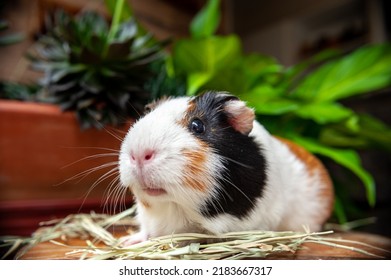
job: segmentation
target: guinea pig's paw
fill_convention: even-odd
[[[148,240],[148,236],[144,233],[143,232],[139,232],[132,235],[128,235],[120,238],[119,241],[119,245],[122,247],[128,247],[135,244],[143,242]]]

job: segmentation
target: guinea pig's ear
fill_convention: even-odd
[[[233,128],[237,131],[245,135],[247,135],[252,131],[253,127],[253,123],[255,116],[254,110],[246,106],[246,103],[240,100],[236,99],[231,99],[224,104],[224,109],[228,116],[228,121]]]
[[[152,102],[147,104],[146,106],[145,104],[144,111],[146,113],[148,113],[152,111],[161,104],[170,99],[168,98],[170,97],[164,96],[160,98],[160,99],[152,101]]]

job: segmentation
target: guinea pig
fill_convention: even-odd
[[[122,240],[125,245],[137,243],[157,236],[188,232],[198,232],[215,234],[244,230],[303,231],[304,227],[317,232],[329,217],[333,207],[333,186],[326,170],[319,160],[302,148],[289,141],[271,136],[262,125],[256,121],[254,111],[236,97],[224,92],[214,92],[210,91],[195,97],[182,97],[163,100],[154,104],[151,111],[134,123],[122,142],[119,159],[120,180],[123,186],[130,189],[134,196],[137,204],[137,218],[140,224],[139,232]]]

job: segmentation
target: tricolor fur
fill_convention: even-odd
[[[217,234],[230,231],[251,230],[301,230],[305,227],[318,231],[328,217],[332,207],[332,186],[326,171],[317,159],[292,143],[272,137],[254,118],[254,112],[238,99],[225,93],[208,92],[195,98],[185,97],[166,100],[156,104],[155,108],[132,126],[123,142],[120,155],[120,176],[122,184],[133,192],[138,205],[138,218],[141,226],[140,233],[130,239],[130,243],[161,235],[184,232],[205,232]]]

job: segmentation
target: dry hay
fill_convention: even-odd
[[[17,253],[16,258],[20,258],[30,249],[39,243],[48,241],[61,246],[67,246],[70,250],[69,254],[82,259],[195,259],[199,260],[212,259],[235,259],[264,258],[272,254],[284,252],[293,253],[302,248],[304,242],[310,242],[350,250],[360,253],[364,256],[381,258],[381,257],[361,248],[366,248],[380,252],[389,251],[360,242],[326,237],[334,231],[314,232],[289,232],[255,231],[232,232],[219,235],[192,233],[175,234],[154,238],[144,242],[125,247],[121,246],[119,240],[112,233],[114,229],[120,227],[133,228],[137,225],[135,221],[135,206],[125,211],[113,216],[95,213],[70,215],[65,218],[41,223],[41,228],[28,238],[10,237],[3,239],[4,244],[11,247],[5,257],[23,246]],[[87,245],[74,247],[65,244],[67,240],[73,238],[84,239]]]

